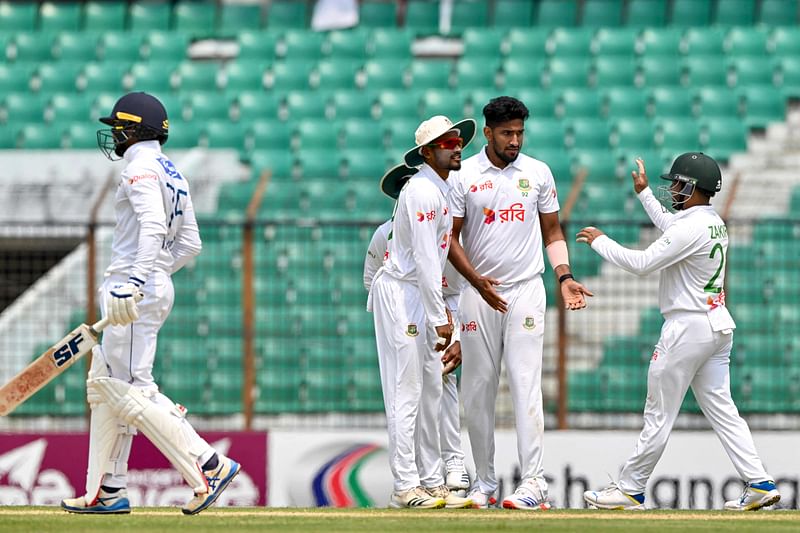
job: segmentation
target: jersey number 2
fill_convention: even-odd
[[[719,251],[720,261],[717,269],[704,288],[705,292],[717,294],[722,291],[722,287],[715,286],[715,283],[723,269],[725,260],[723,248],[720,243],[716,243],[712,248],[709,257],[711,260],[715,257],[717,250]]]

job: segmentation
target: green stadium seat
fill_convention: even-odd
[[[667,6],[667,0],[629,0],[626,19],[626,25],[630,27],[659,27],[664,26],[666,22]]]
[[[370,149],[358,148],[343,151],[342,155],[345,166],[345,177],[350,180],[357,179],[365,179],[374,180],[383,175],[387,168],[386,162],[383,157],[377,157],[374,150]]]
[[[246,91],[234,95],[236,99],[234,104],[236,117],[239,121],[251,123],[257,122],[265,120],[269,121],[277,119],[280,103],[280,99],[273,93],[267,93],[259,91]],[[258,148],[268,148],[268,146],[261,146]]]
[[[641,80],[641,84],[646,87],[680,87],[683,74],[683,68],[680,62],[671,60],[664,57],[649,56],[641,58],[639,65],[639,71],[638,76]]]
[[[406,27],[412,29],[419,35],[430,35],[439,33],[439,2],[432,0],[408,0],[406,5],[405,24]],[[454,10],[459,8],[454,3]]]
[[[622,0],[584,0],[583,5],[581,26],[586,27],[616,27],[622,24],[623,5]]]
[[[43,116],[48,97],[42,94],[25,92],[13,93],[5,95],[3,106],[6,115],[5,124],[37,123],[43,121]]]
[[[543,28],[512,28],[508,33],[507,39],[503,45],[506,54],[509,58],[530,59],[544,57],[547,53],[547,46],[550,30]]]
[[[543,76],[543,85],[551,89],[576,88],[583,88],[588,87],[588,82],[591,65],[591,60],[586,57],[570,57],[566,58],[554,58],[549,61],[545,72]]]
[[[99,37],[97,48],[97,58],[103,61],[119,61],[131,63],[138,60],[140,56],[140,49],[144,38],[143,34],[135,32],[106,32]]]
[[[768,61],[765,61],[763,56],[752,56],[736,57],[729,62],[729,77],[730,85],[745,88],[751,86],[757,86],[772,85],[776,76],[776,69],[774,64]]]
[[[597,57],[594,61],[590,77],[593,86],[599,88],[633,86],[637,75],[637,65],[634,57]]]
[[[276,45],[276,56],[288,62],[289,61],[319,60],[322,56],[322,50],[325,39],[324,34],[305,30],[289,30],[284,33],[283,39]]]
[[[720,56],[724,54],[725,30],[717,27],[711,28],[688,28],[681,46],[681,51],[686,55]]]
[[[335,183],[338,179],[341,171],[339,158],[336,150],[324,149],[311,149],[303,151],[303,157],[297,160],[298,179],[328,179]]]
[[[223,97],[217,93],[208,91],[204,92],[199,91],[194,91],[181,93],[181,105],[188,113],[188,119],[195,123],[200,123],[212,120],[229,120],[231,103],[228,98]]]
[[[145,62],[141,62],[133,64],[130,71],[131,79],[132,80],[130,89],[134,91],[142,91],[154,93],[159,92],[164,93],[172,91],[172,73],[178,65],[173,61],[151,61]]]
[[[527,0],[495,0],[492,21],[493,26],[499,28],[526,27],[532,25],[535,3]]]
[[[243,31],[251,31],[260,29],[262,24],[262,6],[259,4],[245,4],[223,3],[220,5],[219,26],[218,33],[222,35],[237,36]]]
[[[540,87],[542,79],[542,74],[546,67],[546,59],[539,57],[524,58],[520,57],[510,57],[503,62],[502,71],[503,86],[507,89],[512,89],[526,87]]]
[[[773,122],[784,121],[786,110],[786,103],[782,95],[779,90],[772,87],[756,86],[747,87],[740,93],[744,109],[743,114],[745,118],[745,122],[748,128],[765,128],[769,122]]]
[[[758,22],[768,27],[781,26],[791,26],[797,23],[798,17],[798,9],[797,0],[761,0],[759,14],[757,18]]]
[[[232,123],[227,120],[209,120],[204,123],[201,133],[201,136],[205,141],[204,145],[208,148],[231,148],[239,150],[243,150],[245,145],[245,126],[241,123]]]
[[[595,56],[633,57],[636,53],[636,45],[639,31],[635,28],[626,28],[600,28],[592,39],[591,50]]]
[[[441,88],[439,89],[430,89],[426,90],[421,94],[420,103],[420,116],[429,117],[436,115],[445,115],[455,121],[459,120],[465,116],[465,110],[467,95],[462,91]]]
[[[30,86],[30,81],[36,70],[37,64],[32,62],[12,63],[0,62],[0,94],[4,94],[29,91]]]
[[[143,53],[142,57],[150,61],[179,61],[187,59],[187,55],[189,43],[189,39],[188,35],[176,32],[157,31],[153,31],[147,34],[142,47]]]
[[[293,144],[296,152],[303,152],[308,149],[323,149],[331,146],[331,144],[337,137],[337,133],[335,127],[332,123],[321,123],[315,120],[300,120],[295,123],[294,130],[294,139]]]
[[[376,135],[374,121],[369,116],[360,118],[355,117],[346,120],[338,121],[338,131],[337,138],[339,147],[350,151],[371,148],[376,146],[383,148],[385,141],[381,132]],[[334,94],[334,99],[336,98],[336,94]]]
[[[179,1],[174,4],[173,13],[173,28],[178,31],[198,37],[213,35],[216,24],[217,15],[215,2],[199,1]]]
[[[468,28],[486,28],[489,24],[489,0],[465,0],[455,4],[452,12],[450,33],[460,35]]]
[[[414,38],[413,33],[409,30],[375,28],[371,33],[371,35],[367,42],[367,55],[376,59],[386,59],[393,58],[397,60],[405,59],[409,60],[413,57],[411,51],[411,45]]]
[[[48,122],[58,124],[91,120],[91,115],[93,99],[93,95],[89,94],[81,94],[70,93],[66,94],[56,94],[50,99],[48,109],[45,113],[45,117]],[[95,129],[99,129],[100,124],[95,124]]]
[[[99,129],[95,122],[88,122],[82,119],[82,121],[71,123],[64,131],[64,148],[71,149],[97,149],[96,131]]]
[[[363,70],[365,77],[365,87],[371,90],[379,90],[386,89],[395,90],[405,88],[405,72],[408,67],[404,64],[399,65],[397,60],[393,58],[382,58],[368,61],[364,66]]]
[[[544,147],[540,147],[534,143],[529,142],[526,135],[526,147],[523,147],[524,152],[537,159],[546,163],[550,168],[559,189],[559,198],[563,201],[569,192],[571,184],[572,176],[569,154],[563,147],[559,146],[550,148]],[[528,125],[526,123],[526,134]]]
[[[564,124],[558,119],[550,117],[546,118],[537,118],[526,123],[525,134],[525,144],[535,153],[539,149],[551,150],[556,149],[563,150],[566,136],[566,130]]]
[[[612,146],[617,150],[632,151],[648,151],[654,149],[655,125],[650,119],[641,116],[639,117],[631,117],[621,118],[614,121],[610,138]]]
[[[331,59],[347,59],[363,61],[366,59],[367,41],[369,34],[366,30],[360,28],[351,30],[333,31],[328,34],[327,38],[323,44],[322,49],[325,56]]]
[[[292,177],[292,171],[294,163],[294,159],[288,150],[274,149],[268,149],[266,150],[260,150],[252,153],[251,157],[251,161],[255,174],[258,175],[263,171],[267,169],[271,171],[272,175],[273,183],[284,181]]]
[[[228,63],[223,71],[224,87],[227,92],[232,93],[238,93],[244,91],[256,91],[264,89],[264,80],[265,74],[271,64],[269,62],[256,59],[237,59],[236,61]]]
[[[62,32],[56,38],[53,45],[52,54],[54,58],[60,61],[90,61],[95,59],[98,51],[98,46],[92,43],[92,34],[84,32]]]
[[[608,122],[602,118],[578,118],[566,121],[567,141],[567,145],[570,149],[579,151],[591,149],[608,149],[610,132]]]
[[[120,1],[90,1],[85,3],[84,8],[84,21],[83,26],[84,30],[93,31],[121,31],[125,29],[126,21],[127,7],[126,2]]]
[[[718,160],[727,161],[732,153],[746,151],[747,147],[747,129],[743,121],[737,118],[731,117],[717,117],[703,120],[703,139],[702,146],[704,152],[708,153]]]
[[[48,125],[40,124],[24,124],[18,131],[18,143],[17,147],[20,149],[49,149],[60,148],[61,144],[61,137],[58,132]]]
[[[13,2],[5,1],[0,4],[0,32],[26,32],[35,31],[38,14],[38,2]]]
[[[546,47],[548,54],[557,58],[585,58],[590,56],[591,52],[591,48],[594,31],[592,28],[556,28],[551,34]]]
[[[218,89],[218,76],[220,65],[216,62],[183,61],[178,67],[176,71],[177,77],[177,88],[182,91],[212,91]]]
[[[739,98],[734,92],[727,88],[721,87],[703,87],[695,92],[696,114],[699,117],[737,117],[739,114]]]
[[[411,146],[414,140],[414,133],[420,122],[414,112],[382,120],[382,129],[384,132],[386,148],[399,148],[400,154],[398,158],[398,163],[402,157],[402,154]]]
[[[648,112],[649,95],[646,92],[638,88],[630,87],[613,87],[604,91],[602,103],[603,107],[603,115],[611,119],[626,117],[633,117],[631,118],[644,117]]]
[[[735,56],[751,56],[766,54],[769,35],[766,29],[753,27],[735,27],[730,30],[727,35],[724,42],[724,49],[727,54]]]
[[[673,26],[686,27],[697,27],[708,26],[711,21],[711,0],[672,0],[672,10],[670,14],[670,23]]]
[[[800,58],[796,57],[784,57],[778,61],[779,71],[780,85],[784,98],[795,98],[800,97]]]
[[[322,121],[326,121],[326,111],[329,94],[322,95],[318,92],[304,91],[294,91],[287,94],[285,102],[289,119],[293,121],[306,118],[311,119],[316,119]]]
[[[727,0],[724,2],[716,2],[712,19],[714,24],[718,25],[741,26],[749,26],[754,23],[756,15],[756,0]]]
[[[692,98],[689,92],[679,87],[659,87],[652,90],[650,94],[653,116],[656,117],[688,117],[693,114],[692,107]]]
[[[362,27],[372,28],[379,27],[395,27],[397,23],[396,7],[394,2],[385,2],[380,0],[376,1],[365,0],[360,2],[359,23]]]
[[[506,34],[506,30],[494,30],[490,28],[466,28],[462,35],[462,41],[464,46],[464,50],[461,61],[467,59],[474,60],[485,60],[494,61],[500,56]]]
[[[282,92],[309,89],[309,79],[315,63],[309,60],[288,62],[280,61],[273,64],[266,78],[266,84],[268,88],[278,92]]]
[[[328,90],[340,90],[357,89],[356,76],[360,69],[361,65],[359,61],[347,58],[342,59],[338,58],[331,58],[320,61],[311,73],[310,84],[312,88],[322,88]]]
[[[499,61],[481,57],[473,58],[464,57],[455,64],[454,87],[461,90],[484,87],[495,87],[499,68]]]
[[[265,367],[262,371],[257,373],[257,384],[259,392],[253,409],[260,414],[280,414],[301,412],[301,402],[300,397],[302,393],[304,374],[301,369],[283,368],[276,369],[270,363],[265,363]],[[272,361],[269,355],[265,355],[265,361]]]
[[[450,85],[449,81],[451,72],[454,66],[453,60],[413,60],[408,71],[410,78],[409,86],[416,90],[441,88],[445,88]]]
[[[331,111],[336,119],[347,121],[354,119],[369,119],[372,115],[372,109],[376,98],[375,94],[371,92],[353,91],[335,91],[332,96],[330,101]],[[374,140],[375,133],[371,134]]]
[[[43,63],[37,70],[35,79],[30,86],[41,93],[68,92],[76,90],[76,82],[83,68],[83,63],[70,61],[70,62]]]
[[[538,3],[538,10],[536,14],[536,25],[543,27],[567,27],[576,25],[578,9],[577,0],[540,0]]]
[[[181,121],[179,113],[174,113],[175,119],[170,114],[170,119],[169,138],[166,145],[166,150],[185,148],[193,148],[199,145],[200,128],[197,127],[198,124]]]
[[[130,4],[129,19],[129,26],[131,31],[165,31],[170,29],[172,12],[171,4],[167,2],[134,2]]]
[[[601,115],[601,100],[600,95],[596,90],[585,88],[571,88],[563,90],[557,105],[557,115],[563,118],[598,117]]]
[[[43,2],[40,6],[39,15],[39,30],[42,32],[51,33],[61,31],[79,31],[81,28],[81,11],[82,7],[80,3]]]
[[[13,55],[9,55],[9,58],[16,62],[45,62],[51,59],[51,52],[53,41],[52,34],[28,33],[17,33],[13,40],[12,50],[14,51]]]
[[[275,56],[275,52],[276,46],[280,38],[280,34],[275,32],[259,31],[242,31],[237,34],[237,42],[239,46],[238,60],[246,60],[271,61]]]
[[[640,54],[646,57],[676,58],[681,55],[681,46],[684,30],[680,28],[647,28],[642,32],[638,46]]]
[[[379,116],[382,120],[393,118],[419,117],[419,93],[411,91],[399,90],[400,91],[385,90],[378,94],[377,104]],[[413,131],[411,131],[408,137],[413,138]]]
[[[306,28],[308,19],[308,12],[307,3],[303,1],[299,2],[292,0],[274,0],[270,3],[267,15],[267,27],[271,29]]]
[[[664,152],[680,153],[690,151],[698,151],[700,147],[700,126],[695,122],[685,120],[687,115],[680,116],[682,117],[668,118],[658,118],[656,122],[656,145]]]
[[[695,87],[704,86],[727,86],[727,69],[723,56],[715,56],[689,56],[684,59],[684,73],[686,85]]]
[[[558,101],[557,92],[552,91],[536,87],[521,88],[508,92],[513,96],[525,103],[532,115],[536,118],[555,117],[558,110]],[[479,107],[480,110],[489,100],[485,100]]]
[[[585,168],[588,173],[586,177],[594,182],[616,183],[617,179],[617,158],[606,148],[595,148],[591,149],[582,149],[575,151],[571,159],[573,169]],[[619,218],[619,210],[614,209],[613,218]]]

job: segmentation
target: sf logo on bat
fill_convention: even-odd
[[[72,357],[78,354],[79,350],[79,344],[84,340],[82,332],[78,332],[78,333],[61,346],[54,350],[53,357],[55,363],[58,368],[64,365],[72,359]]]

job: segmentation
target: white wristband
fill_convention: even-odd
[[[569,258],[567,246],[565,240],[557,240],[547,245],[546,250],[550,264],[553,269],[561,265],[569,265]]]

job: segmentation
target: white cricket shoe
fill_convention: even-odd
[[[741,496],[739,499],[726,502],[724,506],[725,510],[742,511],[755,511],[765,507],[773,505],[779,501],[781,496],[772,480],[769,480],[757,483],[747,483]]]
[[[462,459],[454,457],[446,461],[445,466],[446,473],[445,480],[445,484],[450,491],[460,497],[465,497],[470,485],[469,475],[466,470]]]
[[[473,504],[472,500],[468,498],[460,497],[455,494],[445,485],[431,488],[426,488],[427,493],[436,498],[444,499],[445,503],[445,508],[452,509],[472,508]]]
[[[635,494],[630,494],[623,492],[614,482],[612,484],[600,491],[584,491],[584,499],[590,507],[599,509],[616,510],[645,510],[644,504],[645,498],[643,493]]]
[[[241,466],[236,461],[218,454],[218,466],[210,470],[203,471],[208,487],[208,491],[201,493],[195,493],[194,497],[182,508],[183,514],[192,515],[199,513],[214,503],[233,479],[241,470]]]
[[[472,508],[477,509],[483,509],[488,508],[496,504],[496,499],[492,495],[482,492],[478,488],[474,488],[466,497],[472,501]]]
[[[502,507],[508,509],[533,510],[549,510],[551,507],[548,497],[547,490],[541,487],[535,478],[530,478],[523,481],[513,494],[503,500]]]
[[[76,498],[68,498],[61,501],[61,505],[62,509],[70,513],[85,514],[127,514],[131,512],[131,509],[126,489],[121,489],[113,493],[107,492],[101,488],[96,498],[92,502],[88,502],[84,496],[80,496]]]
[[[427,509],[440,509],[446,507],[446,501],[442,498],[433,496],[421,486],[400,492],[394,491],[391,496],[389,506],[391,508],[404,508]]]

